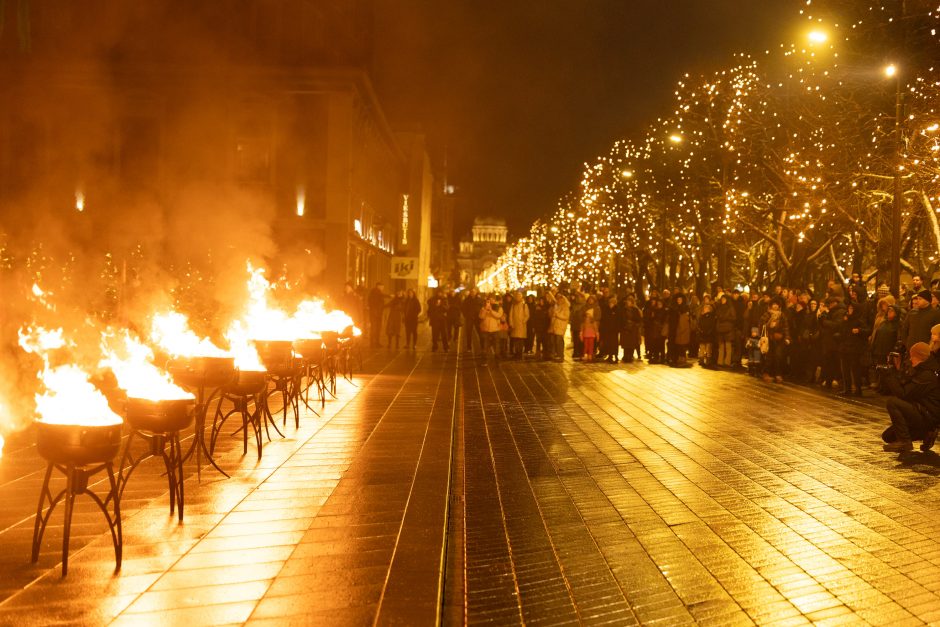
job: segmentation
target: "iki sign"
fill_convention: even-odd
[[[417,258],[409,257],[392,257],[392,263],[391,278],[396,279],[418,279]]]

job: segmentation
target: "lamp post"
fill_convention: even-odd
[[[903,196],[901,176],[903,129],[903,93],[901,88],[900,73],[897,67],[893,64],[885,67],[885,74],[895,80],[895,123],[893,132],[894,138],[893,183],[893,213],[891,227],[891,268],[889,289],[895,297],[900,297],[901,251],[901,229]]]

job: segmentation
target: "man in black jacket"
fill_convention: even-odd
[[[891,452],[904,452],[912,450],[912,437],[924,438],[923,450],[929,449],[934,438],[937,420],[940,415],[940,381],[936,373],[940,366],[930,351],[929,345],[923,342],[916,342],[909,350],[911,365],[911,373],[909,378],[903,378],[897,375],[888,376],[885,383],[892,396],[888,399],[887,408],[894,430],[895,440],[884,445],[884,450]]]
[[[940,310],[935,309],[931,306],[932,294],[926,290],[922,290],[914,295],[912,299],[912,308],[905,319],[901,329],[900,339],[908,350],[917,342],[930,343],[930,329],[935,325],[940,323]]]
[[[471,288],[461,304],[461,311],[463,319],[465,347],[468,352],[472,350],[474,343],[474,336],[477,340],[476,344],[479,349],[482,343],[482,337],[479,332],[480,311],[482,310],[484,302],[480,297],[476,288]]]

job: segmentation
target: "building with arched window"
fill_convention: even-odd
[[[474,221],[471,231],[471,238],[459,241],[458,265],[460,270],[462,284],[469,287],[475,286],[480,277],[491,267],[507,248],[508,229],[505,220],[500,218],[484,217],[478,217]]]

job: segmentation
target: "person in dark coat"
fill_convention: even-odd
[[[464,336],[465,348],[469,353],[473,348],[475,338],[477,347],[482,346],[482,338],[479,328],[480,312],[483,308],[484,302],[475,288],[471,288],[461,304],[461,310],[464,326]]]
[[[699,365],[706,368],[714,368],[717,356],[716,345],[716,329],[717,321],[712,302],[710,301],[703,302],[696,322],[699,341]]]
[[[806,380],[807,366],[807,357],[813,346],[811,339],[810,321],[814,319],[802,301],[797,300],[795,304],[787,310],[791,338],[789,372],[790,378],[801,383]]]
[[[644,311],[644,335],[645,355],[649,364],[657,364],[664,363],[665,359],[663,352],[665,338],[663,337],[662,332],[663,324],[665,320],[665,312],[662,301],[657,298],[650,298]]]
[[[806,370],[805,368],[806,381],[811,384],[816,384],[816,372],[821,362],[819,347],[820,338],[819,309],[818,301],[814,299],[809,299],[807,307],[806,330],[805,335],[808,348],[805,355]]]
[[[388,305],[388,315],[386,321],[386,334],[388,347],[391,348],[394,340],[394,347],[397,351],[399,347],[399,342],[402,323],[402,317],[404,302],[404,293],[399,291],[390,301]]]
[[[862,357],[867,348],[867,339],[871,331],[865,324],[860,305],[855,301],[850,299],[846,307],[840,333],[839,352],[840,356],[843,388],[840,394],[845,395],[854,394],[858,396],[862,396]]]
[[[769,347],[764,359],[764,368],[763,377],[766,382],[773,380],[779,383],[783,381],[783,373],[786,362],[787,352],[791,341],[788,320],[782,309],[778,300],[772,300],[768,309],[761,318],[760,334],[767,336]]]
[[[668,335],[669,345],[668,364],[673,367],[684,367],[688,348],[691,341],[691,317],[685,295],[680,292],[675,295],[668,312]]]
[[[421,310],[420,302],[417,298],[414,289],[409,289],[403,302],[402,309],[402,314],[405,330],[405,347],[415,349],[416,347],[418,320]]]
[[[736,311],[727,295],[723,293],[719,298],[716,308],[716,332],[718,340],[718,356],[717,365],[724,367],[732,367],[733,345],[737,323]]]
[[[603,361],[610,363],[616,363],[619,358],[619,338],[620,324],[618,302],[616,296],[610,296],[602,300],[599,304],[602,313],[599,326],[600,330],[600,356]]]
[[[937,418],[940,414],[940,380],[935,372],[940,369],[940,365],[930,352],[929,345],[923,342],[917,342],[909,348],[911,368],[910,377],[903,377],[891,368],[885,378],[886,386],[892,395],[887,402],[887,410],[892,422],[893,434],[889,438],[887,432],[883,438],[892,440],[883,446],[885,451],[901,453],[912,450],[912,439],[924,439],[921,450],[930,450],[936,437]]]
[[[634,360],[634,356],[640,358],[641,333],[643,322],[643,316],[641,311],[636,305],[635,297],[627,296],[619,313],[620,327],[620,344],[624,351],[622,361],[629,364]]]
[[[819,309],[818,318],[820,329],[820,342],[822,354],[820,380],[823,387],[831,387],[833,381],[837,380],[841,376],[840,369],[839,347],[841,340],[841,333],[845,315],[845,309],[839,296],[829,296],[825,305],[821,305]]]
[[[447,334],[448,320],[448,308],[446,299],[438,295],[432,298],[428,308],[428,319],[431,327],[432,335],[432,351],[436,351],[440,342],[445,352],[449,349]]]
[[[912,297],[912,307],[902,325],[900,338],[908,350],[917,342],[930,343],[930,329],[936,324],[940,323],[940,310],[931,307],[932,294],[927,290],[922,290]]]
[[[538,298],[531,310],[530,322],[535,334],[534,350],[538,358],[545,359],[549,358],[549,352],[547,349],[550,316],[549,311],[550,306],[544,296]]]

